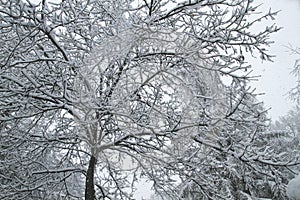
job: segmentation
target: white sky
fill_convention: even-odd
[[[253,59],[251,62],[255,68],[255,74],[259,74],[262,76],[258,82],[253,83],[253,86],[257,88],[257,91],[265,93],[266,94],[259,98],[264,101],[267,108],[271,108],[269,114],[274,122],[278,117],[286,114],[295,104],[288,99],[287,92],[296,84],[296,80],[290,73],[294,65],[295,61],[300,56],[293,55],[289,52],[287,47],[289,44],[295,47],[300,47],[300,0],[254,0],[255,3],[263,3],[261,10],[267,11],[271,7],[273,11],[281,10],[275,21],[277,25],[284,28],[270,38],[276,42],[270,48],[271,55],[276,55],[273,63],[263,62]]]

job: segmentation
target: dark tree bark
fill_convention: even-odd
[[[92,200],[96,199],[95,193],[94,182],[94,174],[96,162],[96,159],[94,155],[92,155],[90,159],[87,173],[86,178],[85,195],[85,200]]]

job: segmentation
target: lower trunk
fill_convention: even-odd
[[[94,181],[94,174],[96,162],[96,159],[94,155],[92,155],[90,159],[88,168],[86,177],[85,194],[85,200],[95,200],[96,198],[95,194]]]

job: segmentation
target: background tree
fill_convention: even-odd
[[[38,5],[21,1],[0,1],[1,38],[0,76],[1,144],[1,176],[2,199],[46,198],[50,196],[54,198],[93,199],[132,199],[136,181],[140,175],[153,181],[153,189],[164,197],[168,196],[173,199],[187,198],[206,199],[229,198],[236,198],[236,188],[247,195],[258,195],[253,181],[263,173],[269,182],[281,178],[272,167],[294,165],[297,161],[288,159],[278,163],[281,158],[267,151],[268,147],[256,138],[263,137],[266,124],[265,112],[255,98],[255,92],[247,86],[251,79],[251,66],[246,63],[244,54],[258,55],[265,60],[271,60],[266,48],[270,44],[269,35],[279,30],[275,25],[256,31],[250,31],[253,26],[263,19],[272,19],[277,14],[270,11],[264,15],[256,15],[256,8],[250,0],[226,0],[168,1],[103,0],[91,1],[87,0],[51,2],[44,0]],[[277,182],[275,190],[281,198],[283,182]],[[231,182],[229,188],[222,185]],[[84,176],[85,184],[80,181]]]
[[[295,62],[292,72],[292,73],[296,78],[297,82],[295,87],[291,89],[290,94],[291,99],[295,101],[297,104],[297,105],[299,104],[300,84],[299,79],[300,81],[300,59],[297,59]],[[300,55],[300,48],[290,46],[288,47],[292,54]],[[289,114],[292,115],[294,114]]]
[[[290,97],[297,105],[285,115],[281,117],[272,124],[272,132],[275,133],[278,140],[274,143],[277,145],[277,149],[279,149],[284,152],[291,152],[285,156],[299,157],[299,130],[300,132],[299,121],[300,114],[299,105],[299,60],[296,60],[292,73],[296,78],[297,82],[295,87],[291,89],[290,93]],[[285,171],[287,181],[289,181],[287,188],[287,194],[290,199],[297,199],[298,197],[296,188],[298,187],[299,181],[297,174],[299,174],[299,166],[296,166]],[[296,55],[300,55],[299,48],[295,48],[289,45],[289,50]]]

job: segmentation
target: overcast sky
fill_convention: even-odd
[[[276,42],[270,48],[271,54],[276,55],[273,63],[262,63],[258,60],[252,60],[252,63],[255,68],[255,74],[261,74],[262,76],[259,81],[252,84],[257,88],[258,92],[262,92],[266,94],[259,98],[264,101],[267,108],[271,107],[269,113],[274,122],[278,117],[287,113],[295,104],[288,99],[287,92],[296,84],[295,79],[290,73],[295,62],[295,60],[300,56],[292,55],[286,46],[291,45],[295,47],[300,47],[300,0],[254,0],[255,3],[263,3],[261,10],[267,11],[271,7],[273,11],[281,10],[278,15],[275,21],[283,29],[270,38]]]

